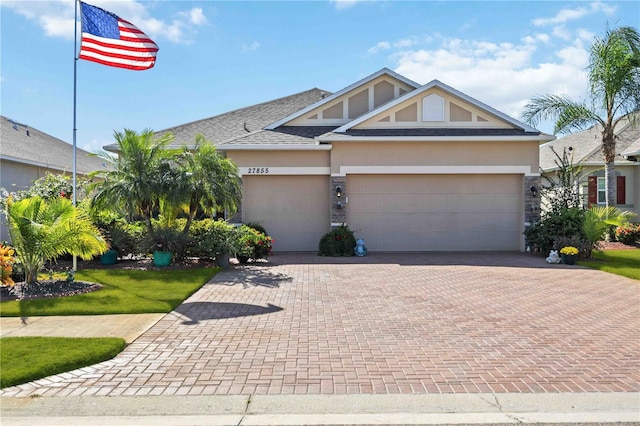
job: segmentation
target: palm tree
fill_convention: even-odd
[[[43,268],[46,262],[65,254],[75,255],[87,260],[106,251],[108,246],[98,229],[93,224],[86,214],[74,206],[70,200],[61,197],[47,201],[38,196],[15,201],[10,198],[7,201],[5,214],[12,243],[16,251],[16,257],[22,264],[25,270],[25,282],[31,283],[36,281],[38,272]]]
[[[180,154],[175,157],[181,176],[170,191],[166,193],[165,201],[176,207],[181,207],[188,217],[183,233],[187,234],[192,222],[199,210],[212,215],[220,211],[225,211],[234,214],[241,199],[241,180],[237,166],[230,160],[221,155],[212,144],[199,134],[196,138],[194,147],[190,148],[185,146]]]
[[[589,48],[590,58],[588,69],[590,104],[576,101],[561,95],[543,95],[532,98],[526,106],[523,115],[524,121],[534,126],[542,120],[555,120],[554,133],[568,133],[573,130],[582,130],[594,125],[599,125],[602,137],[601,148],[605,164],[606,206],[614,205],[616,198],[616,178],[615,171],[616,141],[615,130],[618,123],[626,117],[636,119],[632,114],[640,110],[640,35],[637,29],[626,26],[611,30],[608,27],[604,39],[597,38]]]
[[[153,236],[154,232],[151,219],[159,206],[159,200],[164,193],[171,174],[170,159],[171,151],[166,148],[174,138],[168,134],[154,140],[154,132],[148,129],[140,133],[125,128],[124,132],[114,132],[114,136],[118,145],[119,155],[115,157],[105,152],[96,154],[111,166],[111,170],[100,175],[103,180],[92,185],[91,189],[95,190],[91,204],[92,208],[112,210],[117,209],[123,211],[130,217],[137,215],[141,216],[145,222],[149,235]]]

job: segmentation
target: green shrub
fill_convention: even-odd
[[[117,251],[119,257],[124,257],[130,255],[137,255],[144,251],[141,247],[145,232],[145,225],[141,222],[137,222],[129,223],[123,219],[118,219],[105,224],[100,224],[100,228],[109,243],[111,248]]]
[[[349,229],[347,225],[341,225],[341,226],[324,235],[321,239],[319,245],[319,256],[355,256],[354,250],[356,242],[353,232]]]
[[[266,236],[270,236],[269,235],[266,230],[261,224],[257,223],[246,223],[245,225],[258,231]]]
[[[189,230],[190,240],[187,246],[187,252],[189,256],[213,259],[224,253],[234,255],[238,249],[238,244],[235,226],[223,220],[204,219],[193,222]]]
[[[579,238],[583,237],[582,228],[585,212],[579,208],[573,207],[558,210],[557,212],[550,212],[545,214],[542,218],[541,222],[533,224],[525,231],[525,235],[529,244],[533,249],[543,253],[547,253],[552,249],[560,249],[553,244],[560,237],[575,238]]]
[[[615,236],[616,240],[624,244],[629,245],[635,245],[640,243],[640,223],[632,224],[634,223],[626,223],[625,225],[619,226],[615,229]]]
[[[264,233],[248,225],[242,225],[237,230],[238,235],[239,249],[237,253],[238,258],[241,262],[245,262],[249,259],[260,259],[267,258],[272,249],[273,239]]]

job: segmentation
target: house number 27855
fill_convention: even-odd
[[[249,167],[248,170],[248,174],[268,174],[269,172],[269,168],[267,167]]]

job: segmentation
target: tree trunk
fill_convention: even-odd
[[[616,185],[617,185],[615,169],[615,158],[616,152],[615,145],[615,138],[612,125],[611,127],[605,129],[602,133],[602,148],[603,158],[605,165],[605,183],[606,189],[605,202],[607,207],[614,206],[616,202]]]

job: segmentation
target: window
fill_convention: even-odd
[[[603,177],[598,177],[597,182],[597,204],[605,204],[606,202],[606,189],[605,178]]]
[[[606,186],[605,177],[595,176],[588,176],[588,205],[599,204],[606,204]],[[626,205],[626,176],[617,175],[616,178],[616,204],[621,205]]]

